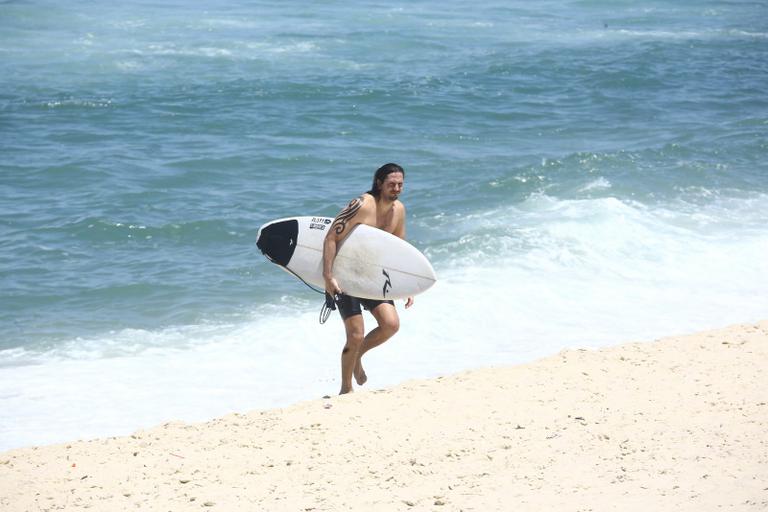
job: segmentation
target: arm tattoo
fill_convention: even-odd
[[[349,203],[339,214],[334,221],[332,227],[337,235],[341,235],[345,231],[347,222],[349,222],[356,214],[363,204],[362,198],[356,198]]]

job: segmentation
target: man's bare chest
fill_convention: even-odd
[[[389,210],[384,212],[376,210],[371,211],[364,223],[381,229],[390,233],[394,233],[398,225],[396,213],[394,208],[390,208]]]

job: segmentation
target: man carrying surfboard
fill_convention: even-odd
[[[403,189],[405,172],[398,164],[388,163],[379,168],[375,173],[371,190],[353,200],[338,214],[326,235],[323,248],[323,274],[326,292],[336,298],[336,303],[345,325],[346,339],[341,358],[341,368],[342,380],[340,394],[352,392],[352,376],[360,386],[368,380],[361,362],[362,356],[371,349],[382,344],[394,335],[399,329],[399,319],[393,300],[375,300],[352,297],[345,294],[334,277],[332,270],[339,245],[357,224],[364,224],[378,228],[405,239],[405,206],[398,200]],[[366,335],[361,307],[371,312],[379,325]],[[406,302],[406,309],[413,305],[413,298],[409,297]]]

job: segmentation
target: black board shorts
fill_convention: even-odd
[[[386,303],[390,304],[394,306],[394,302],[391,300],[376,300],[353,297],[345,294],[341,294],[339,299],[336,303],[340,314],[343,320],[353,316],[362,314],[361,305],[366,311],[371,311],[381,304]]]

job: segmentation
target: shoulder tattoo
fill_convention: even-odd
[[[332,227],[337,235],[341,235],[345,231],[347,223],[354,217],[361,207],[363,203],[362,197],[353,200],[341,211],[334,221]]]

